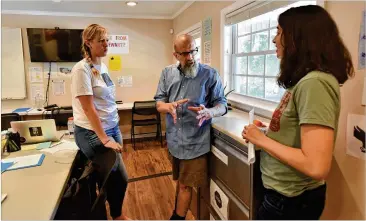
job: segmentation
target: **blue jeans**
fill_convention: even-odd
[[[326,189],[326,185],[323,185],[312,190],[308,190],[298,196],[292,197],[287,197],[273,190],[267,189],[264,188],[264,197],[262,202],[257,211],[257,219],[260,220],[315,220],[319,219],[323,211],[325,205]]]
[[[128,177],[125,166],[122,159],[121,154],[117,154],[118,158],[116,164],[107,181],[106,186],[107,200],[110,206],[110,213],[113,218],[117,217],[121,215],[123,201],[125,196],[126,188],[127,190]],[[106,148],[95,133],[94,131],[83,128],[75,125],[75,139],[76,143],[80,149],[89,160],[93,160],[94,156],[104,152]],[[118,125],[113,128],[109,129],[105,131],[107,135],[110,139],[115,141],[123,145],[123,141],[121,133]]]

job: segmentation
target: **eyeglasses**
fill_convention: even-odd
[[[195,56],[198,52],[198,47],[194,48],[196,49],[191,50],[188,52],[174,52],[180,55],[185,57],[186,56],[190,54],[193,56]]]

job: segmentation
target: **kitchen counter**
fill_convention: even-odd
[[[212,127],[217,130],[229,136],[242,144],[246,146],[246,144],[241,134],[245,126],[249,124],[249,113],[247,112],[236,109],[235,109],[228,111],[228,112],[225,116],[214,118],[212,122]],[[259,120],[268,125],[269,125],[270,120],[262,117],[255,116],[255,119]]]

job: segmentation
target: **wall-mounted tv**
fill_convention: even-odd
[[[27,28],[27,32],[29,45],[31,62],[76,62],[82,59],[81,47],[82,41],[81,35],[83,30],[73,29],[49,29],[31,28]]]

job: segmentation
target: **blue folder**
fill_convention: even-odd
[[[13,162],[9,162],[5,163],[1,162],[1,173],[2,173],[6,170],[11,166],[13,165]]]
[[[9,169],[8,167],[7,170],[8,171],[22,169],[26,168],[39,166],[42,165],[43,161],[45,157],[45,154],[40,154],[39,158],[37,162],[38,163],[30,164],[18,167],[17,166],[16,164],[18,163],[17,161],[21,162],[22,161],[18,159],[23,157],[21,157],[10,158],[8,159],[2,160],[1,164],[3,165],[5,163],[9,163],[11,162],[12,164]],[[30,157],[34,155],[39,155],[39,154],[33,154],[33,155],[29,155],[29,156]],[[27,156],[25,156],[24,157],[29,157]],[[3,162],[4,161],[6,162]]]
[[[18,108],[12,111],[14,112],[11,113],[17,113],[26,112],[30,110],[32,108]]]

